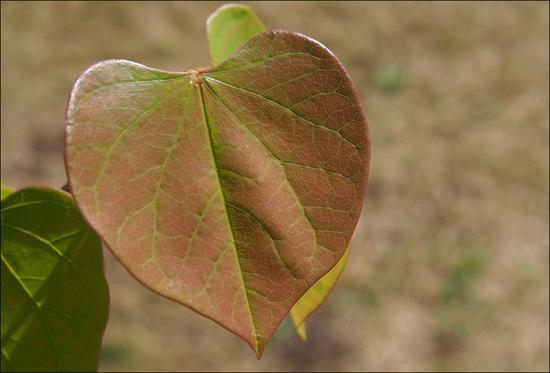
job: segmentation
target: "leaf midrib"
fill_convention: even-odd
[[[213,160],[218,187],[221,192],[222,202],[228,226],[230,231],[237,264],[242,285],[247,308],[250,318],[255,339],[255,350],[257,355],[259,356],[259,335],[257,331],[256,322],[252,310],[248,293],[248,289],[245,283],[242,266],[239,253],[236,246],[235,234],[234,233],[233,228],[227,208],[226,198],[219,174],[217,161],[214,150],[214,142],[212,136],[212,132],[206,110],[202,85],[198,85],[198,90],[201,102],[201,106],[208,135],[209,147],[211,151],[212,159]]]

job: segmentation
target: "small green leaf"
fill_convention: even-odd
[[[298,335],[302,340],[306,340],[307,336],[306,331],[305,321],[320,305],[327,297],[334,286],[338,278],[346,265],[349,254],[349,248],[346,250],[341,258],[333,268],[313,285],[299,300],[293,307],[290,312],[294,324]]]
[[[101,242],[81,217],[67,193],[48,189],[28,188],[13,193],[1,202],[1,367],[2,371],[92,371],[97,369],[97,360],[108,313],[108,288],[103,274]]]
[[[2,183],[1,184],[1,190],[0,199],[3,199],[9,195],[13,192],[13,190]]]
[[[209,44],[209,48],[212,65],[217,65],[229,58],[232,55],[250,39],[254,36],[265,31],[265,27],[249,6],[241,4],[228,4],[220,7],[207,19],[207,31]]]

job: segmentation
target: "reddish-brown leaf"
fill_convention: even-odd
[[[87,69],[75,84],[67,110],[66,163],[72,192],[82,212],[117,257],[136,278],[154,291],[179,302],[215,321],[247,341],[259,357],[276,328],[303,293],[338,262],[349,242],[361,210],[369,167],[369,139],[366,119],[348,74],[333,54],[321,44],[303,35],[284,31],[269,31],[256,36],[227,61],[212,69],[200,72],[168,73],[123,60],[104,61]]]

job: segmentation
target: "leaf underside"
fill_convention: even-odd
[[[369,143],[366,120],[349,76],[334,55],[319,43],[300,34],[283,31],[268,31],[255,37],[221,65],[201,73],[168,73],[124,60],[104,61],[89,68],[75,83],[67,112],[66,165],[73,195],[84,215],[117,257],[136,278],[153,290],[185,305],[222,325],[247,341],[259,357],[275,329],[303,293],[338,262],[348,244],[360,213],[367,180],[369,157]]]
[[[102,335],[106,324],[108,312],[108,288],[103,276],[101,242],[84,221],[69,196],[65,193],[47,189],[27,188],[16,192],[2,200],[1,215],[1,352],[1,371],[96,371]]]
[[[348,248],[334,267],[322,277],[310,288],[306,292],[297,302],[290,311],[291,317],[297,333],[302,340],[306,340],[307,336],[306,331],[305,321],[325,300],[334,286],[338,278],[346,265],[349,253],[349,248]]]

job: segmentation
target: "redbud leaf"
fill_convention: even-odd
[[[123,265],[140,281],[155,292],[181,303],[216,322],[244,339],[260,357],[273,332],[300,297],[339,261],[348,246],[362,208],[369,166],[370,149],[367,122],[351,79],[338,59],[322,44],[301,34],[285,31],[268,31],[254,37],[226,61],[213,68],[175,73],[162,71],[124,60],[103,61],[87,69],[75,83],[68,106],[65,159],[71,190],[82,213]]]

